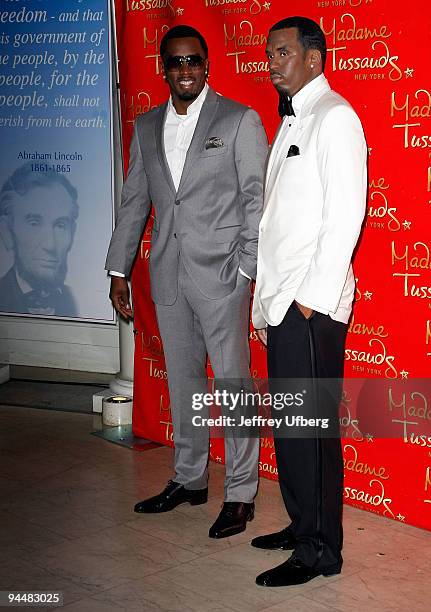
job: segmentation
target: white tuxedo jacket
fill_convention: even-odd
[[[352,254],[360,233],[366,205],[367,179],[366,165],[367,149],[360,120],[347,101],[331,90],[325,77],[320,75],[298,92],[299,108],[295,109],[296,117],[286,136],[282,137],[284,129],[279,129],[268,162],[266,177],[264,211],[259,228],[257,275],[252,318],[255,329],[263,328],[268,324],[274,326],[280,324],[293,300],[346,324],[351,313],[355,284],[351,263]],[[299,155],[287,157],[290,145],[299,147]],[[279,159],[276,145],[282,143],[282,161],[274,164],[274,158]]]

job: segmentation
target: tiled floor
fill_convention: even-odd
[[[253,581],[256,574],[284,560],[289,553],[260,551],[249,546],[250,537],[286,526],[286,519],[276,484],[262,479],[257,500],[256,517],[245,533],[220,541],[208,539],[208,528],[219,511],[223,481],[223,467],[211,465],[210,498],[208,504],[197,507],[185,505],[163,515],[135,515],[133,509],[134,502],[157,492],[171,475],[172,449],[160,448],[138,453],[89,435],[100,424],[98,418],[89,415],[22,408],[0,407],[0,590],[62,590],[64,595],[64,609],[80,612],[140,611],[149,612],[163,611],[196,612],[218,611],[315,612],[332,610],[353,612],[396,611],[427,612],[431,609],[431,533],[345,507],[345,563],[342,575],[330,578],[320,577],[301,587],[274,589],[258,588]]]

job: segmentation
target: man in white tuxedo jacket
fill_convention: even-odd
[[[347,325],[352,306],[355,285],[351,262],[352,254],[359,236],[365,210],[367,182],[366,173],[367,149],[360,121],[348,102],[332,90],[323,74],[326,56],[325,37],[318,24],[307,18],[293,17],[281,21],[270,29],[266,50],[270,67],[270,77],[280,96],[280,107],[283,118],[273,144],[266,172],[264,211],[259,228],[258,262],[253,311],[253,323],[268,350],[268,375],[270,380],[296,378],[323,379],[337,379],[336,396],[332,401],[335,427],[338,431],[338,411]],[[285,530],[253,539],[252,545],[259,548],[293,550],[292,556],[284,563],[258,576],[257,584],[264,586],[286,586],[303,583],[319,575],[334,575],[341,571],[342,526],[341,522],[343,475],[342,451],[339,437],[326,438],[315,432],[307,439],[278,437],[275,431],[275,446],[281,491],[291,523]],[[320,397],[313,409],[319,413],[323,403]]]
[[[152,203],[155,211],[155,223],[152,232],[150,262],[151,291],[163,344],[168,378],[175,450],[175,473],[161,493],[136,504],[135,513],[157,513],[171,511],[181,503],[200,504],[207,502],[209,439],[208,427],[192,428],[192,391],[206,393],[206,358],[208,353],[216,380],[249,378],[249,333],[250,279],[255,277],[259,220],[262,214],[264,167],[268,150],[266,137],[260,118],[253,109],[217,94],[207,83],[209,62],[207,45],[201,33],[186,25],[174,27],[164,35],[160,47],[164,73],[171,95],[167,102],[137,118],[131,145],[129,169],[105,266],[111,272],[111,298],[116,309],[126,318],[132,315],[125,275],[129,274]],[[229,537],[242,531],[253,517],[258,478],[259,439],[225,435],[226,477],[223,508],[208,534],[213,538]]]

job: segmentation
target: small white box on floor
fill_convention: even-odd
[[[112,390],[108,388],[104,390],[97,393],[93,394],[93,412],[101,414],[103,410],[103,401],[104,399],[112,396],[113,395]]]

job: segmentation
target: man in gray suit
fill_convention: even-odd
[[[137,118],[131,144],[129,169],[105,266],[111,273],[111,299],[117,311],[126,318],[132,316],[126,278],[130,271],[152,201],[155,211],[155,221],[152,236],[150,264],[151,289],[164,348],[170,393],[175,449],[175,474],[161,494],[136,504],[135,512],[151,513],[170,511],[181,503],[200,504],[207,502],[209,435],[207,426],[191,435],[192,406],[190,390],[202,389],[206,376],[206,355],[210,359],[216,379],[247,379],[249,375],[248,329],[251,279],[255,277],[259,219],[262,213],[264,165],[267,153],[267,139],[256,111],[216,94],[206,83],[209,65],[207,44],[201,34],[189,26],[177,26],[166,32],[160,47],[164,77],[170,89],[170,99],[164,104]],[[258,475],[258,438],[225,436],[226,473],[224,505],[208,535],[214,538],[227,537],[245,530],[247,521],[253,518]]]

